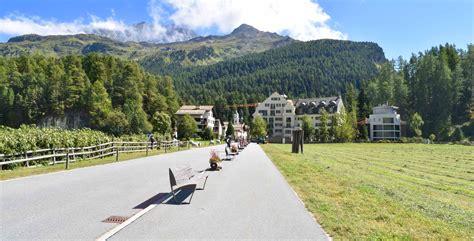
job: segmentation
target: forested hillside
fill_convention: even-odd
[[[300,42],[261,53],[252,54],[208,66],[185,68],[177,68],[165,70],[157,70],[147,65],[147,69],[155,73],[170,74],[175,81],[176,88],[185,103],[192,103],[211,104],[224,99],[229,104],[261,101],[270,94],[276,91],[287,94],[290,98],[301,97],[310,97],[334,95],[344,93],[348,82],[357,84],[361,81],[373,78],[377,72],[377,65],[386,61],[382,49],[374,43],[328,40],[316,40],[318,41]]]
[[[62,116],[66,113],[81,114],[88,116],[88,126],[113,134],[118,135],[125,133],[141,133],[150,131],[161,124],[151,125],[162,119],[169,120],[179,107],[172,81],[169,77],[156,76],[145,72],[137,63],[112,57],[94,54],[83,56],[74,55],[58,58],[39,55],[29,55],[9,58],[0,56],[0,125],[16,127],[22,124],[35,124],[45,116]]]

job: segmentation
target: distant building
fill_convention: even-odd
[[[343,104],[340,97],[325,97],[317,98],[299,99],[295,101],[288,99],[286,95],[281,95],[275,92],[264,101],[257,106],[253,117],[260,115],[268,123],[268,130],[269,140],[273,142],[285,142],[287,143],[292,141],[292,133],[293,129],[302,125],[302,118],[305,114],[312,120],[315,128],[319,128],[320,118],[321,114],[320,113],[323,108],[328,112],[328,117],[335,113],[339,113],[343,108]],[[328,121],[330,123],[330,117]]]
[[[247,137],[247,132],[245,123],[243,123],[243,119],[241,119],[239,114],[236,110],[233,116],[233,123],[232,123],[234,130],[234,137],[238,139],[238,138],[242,138],[246,139]]]
[[[385,105],[380,105],[373,108],[373,114],[369,115],[370,133],[370,138],[372,141],[383,140],[396,140],[400,139],[401,135],[401,124],[402,122],[400,116],[397,112],[398,107]]]
[[[212,130],[214,130],[215,123],[216,121],[213,115],[213,106],[209,105],[184,105],[174,114],[177,116],[183,116],[187,114],[191,116],[196,122],[198,126],[198,129],[202,131],[204,128],[208,128]]]

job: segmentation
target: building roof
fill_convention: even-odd
[[[394,106],[391,106],[384,104],[383,105],[379,105],[372,108],[373,110],[373,114],[397,114],[398,107]]]
[[[212,111],[213,107],[212,105],[199,105],[201,106],[195,105],[184,105],[174,114],[179,115],[183,115],[187,114],[192,115],[201,115],[209,111]]]
[[[296,113],[297,115],[306,114],[319,114],[319,113],[322,107],[323,108],[329,113],[334,113],[338,111],[338,105],[339,107],[342,103],[342,99],[338,96],[333,96],[329,97],[309,98],[302,99],[297,100],[295,105],[296,109]]]

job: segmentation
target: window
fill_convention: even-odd
[[[274,118],[269,118],[268,121],[269,123],[273,123],[274,122]]]
[[[383,118],[383,123],[394,123],[394,118]]]
[[[275,109],[275,104],[270,104],[270,109]]]
[[[282,121],[282,118],[281,117],[277,117],[276,116],[275,121]]]
[[[285,130],[285,134],[291,134],[293,132],[290,130]]]
[[[276,113],[279,114],[282,112],[280,110],[276,110]]]
[[[282,127],[282,123],[275,123],[275,127]]]
[[[292,113],[292,110],[290,109],[288,109],[284,112],[288,113]]]
[[[265,107],[269,107],[270,106],[267,102],[267,104],[265,104]]]
[[[381,125],[374,125],[373,128],[373,130],[382,130],[383,128],[383,126]]]
[[[277,133],[281,133],[283,131],[280,129],[275,129],[274,132]]]
[[[270,111],[270,116],[275,116],[275,111],[273,110]]]
[[[258,113],[259,113],[263,116],[267,116],[268,114],[267,110],[259,110]]]
[[[291,128],[291,123],[286,123],[286,128]]]
[[[289,122],[291,122],[291,117],[287,117],[286,120],[287,124]]]
[[[275,101],[279,101],[281,99],[278,97],[272,97],[271,100]]]

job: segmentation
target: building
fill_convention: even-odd
[[[264,101],[258,104],[253,117],[260,115],[268,123],[268,135],[271,142],[292,142],[292,132],[295,127],[300,127],[302,124],[302,117],[305,115],[309,116],[312,120],[315,128],[319,128],[321,112],[323,108],[328,112],[329,116],[342,111],[344,107],[340,97],[327,97],[317,98],[299,99],[295,101],[288,99],[286,95],[281,95],[275,92]]]
[[[281,95],[276,92],[271,95],[264,101],[258,104],[252,117],[259,115],[265,120],[268,125],[268,132],[269,140],[275,142],[280,142],[284,139],[292,139],[292,131],[295,126],[295,108],[292,100],[288,100],[286,95]]]
[[[187,114],[191,116],[196,122],[199,130],[204,130],[204,128],[208,128],[212,130],[214,130],[214,128],[216,120],[213,115],[213,106],[209,105],[184,105],[174,114],[177,116],[183,116]]]
[[[233,123],[232,123],[234,130],[234,136],[236,139],[240,139],[241,138],[246,139],[247,137],[247,129],[245,124],[237,111],[236,110],[233,116]]]
[[[295,112],[297,127],[302,127],[302,119],[305,115],[309,117],[312,121],[314,127],[319,129],[320,124],[320,120],[323,109],[327,112],[328,116],[328,126],[331,126],[331,118],[334,114],[339,113],[343,110],[344,106],[342,100],[339,96],[335,96],[331,97],[310,98],[306,99],[298,99],[295,105],[297,110]]]
[[[400,139],[401,135],[401,126],[402,122],[400,116],[397,112],[398,107],[385,105],[380,105],[373,108],[373,114],[369,115],[370,133],[370,138],[372,141],[383,140],[396,140]]]

